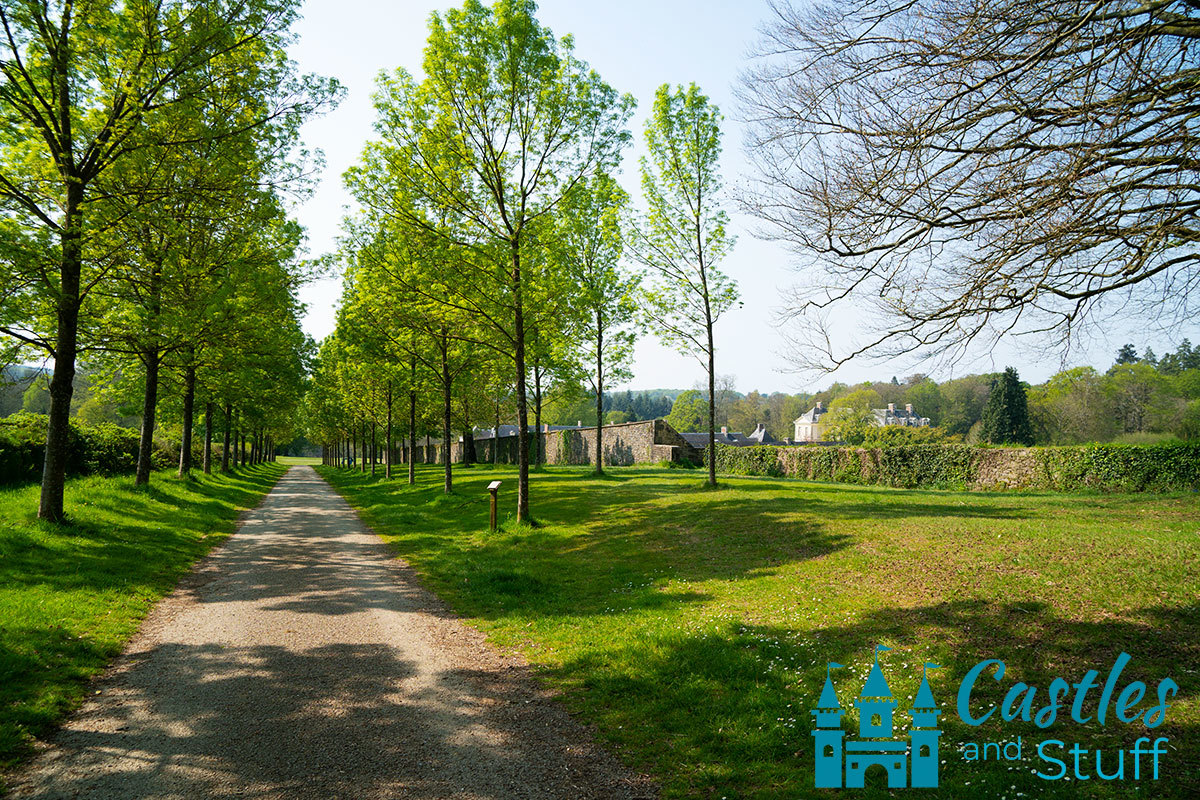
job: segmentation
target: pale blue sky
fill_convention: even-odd
[[[577,55],[590,63],[615,89],[633,94],[640,104],[631,127],[639,144],[627,154],[623,183],[636,194],[636,165],[646,113],[658,84],[696,82],[725,113],[723,170],[730,185],[746,170],[732,90],[760,22],[770,13],[765,0],[722,2],[715,0],[608,0],[604,2],[545,0],[539,4],[539,19],[558,35],[573,33]],[[305,127],[305,144],[324,150],[328,164],[316,195],[296,212],[308,230],[310,251],[315,255],[332,250],[344,206],[351,202],[341,186],[341,173],[357,159],[363,144],[372,134],[371,92],[377,71],[402,67],[419,71],[430,10],[453,6],[449,2],[344,0],[307,0],[292,54],[303,70],[337,77],[348,91],[339,109]],[[729,204],[738,244],[723,269],[738,281],[744,304],[717,323],[717,373],[736,376],[738,390],[797,391],[827,385],[834,378],[851,382],[909,374],[911,365],[866,363],[841,369],[834,377],[781,374],[783,340],[772,324],[772,310],[780,304],[780,292],[797,279],[792,257],[780,247],[756,240],[748,230],[752,224]],[[690,387],[705,374],[697,362],[666,349],[650,336],[638,345],[632,388]],[[1024,379],[1039,383],[1060,365],[1007,347],[954,369],[959,374],[1016,365]],[[305,328],[318,340],[332,330],[340,283],[332,278],[309,287],[301,297],[310,306]],[[1095,342],[1091,355],[1095,365],[1105,369],[1124,337],[1116,333],[1114,342]],[[1089,363],[1088,355],[1082,354],[1072,363]],[[934,377],[950,377],[950,370],[941,370]],[[1151,342],[1161,354],[1165,342]]]

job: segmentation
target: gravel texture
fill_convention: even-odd
[[[204,561],[173,595],[158,605],[117,665],[95,684],[91,698],[11,784],[12,796],[23,798],[455,798],[644,798],[656,795],[652,782],[623,768],[531,678],[525,662],[488,646],[480,633],[462,624],[441,604],[309,467],[293,467],[227,543]]]

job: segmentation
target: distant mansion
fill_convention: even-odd
[[[815,406],[794,421],[794,441],[799,442],[816,442],[824,440],[825,425],[820,418],[828,411],[820,401]],[[894,404],[889,403],[886,409],[873,409],[874,424],[881,427],[890,426],[924,427],[930,424],[930,418],[921,417],[914,411],[911,404],[907,404],[903,410],[897,411]]]

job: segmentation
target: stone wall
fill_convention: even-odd
[[[690,454],[680,449],[680,445],[690,451],[685,441],[662,419],[602,426],[602,462],[607,466],[627,466],[640,463],[655,463],[665,460],[681,460]],[[553,464],[594,465],[596,453],[596,428],[553,431],[546,434],[546,463]]]

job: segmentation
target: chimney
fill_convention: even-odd
[[[906,404],[905,408],[907,413],[912,414],[913,412],[913,408],[912,404]]]
[[[894,403],[889,403],[887,407],[888,412],[890,413],[894,413],[895,409]]]

